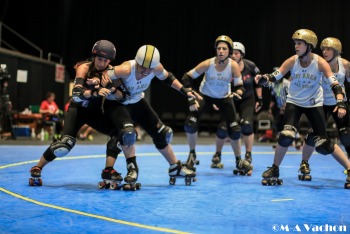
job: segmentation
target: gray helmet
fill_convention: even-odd
[[[98,56],[103,57],[108,59],[113,60],[115,59],[116,51],[114,44],[109,41],[105,40],[98,40],[94,45],[91,53],[93,57]]]

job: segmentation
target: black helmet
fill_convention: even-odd
[[[110,41],[104,40],[98,40],[94,45],[91,53],[93,57],[98,56],[113,60],[115,59],[116,51],[116,49],[114,45]]]

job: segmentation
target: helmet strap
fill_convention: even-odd
[[[310,51],[311,53],[312,48],[311,50],[311,46],[309,43],[307,49],[304,53],[304,55],[303,53],[300,57],[299,55],[299,59],[303,59]]]

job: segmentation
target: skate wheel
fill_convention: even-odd
[[[298,175],[298,180],[302,180],[303,175]]]
[[[345,183],[344,188],[346,189],[350,189],[350,183]]]
[[[105,188],[106,185],[105,182],[99,182],[98,184],[98,188],[101,189]]]
[[[195,164],[198,165],[199,165],[200,161],[199,160],[195,160]]]
[[[112,190],[117,190],[118,188],[118,184],[114,182],[110,184],[109,189]]]
[[[192,181],[192,178],[190,177],[185,177],[185,184],[188,186],[190,186]]]
[[[278,179],[277,181],[277,185],[283,185],[283,180],[282,179]]]
[[[40,178],[38,178],[37,184],[38,186],[42,186],[42,179]]]
[[[233,170],[233,174],[236,175],[238,174],[238,171],[237,170]]]
[[[29,178],[29,186],[34,186],[34,179],[33,178]]]
[[[136,189],[139,190],[140,190],[141,187],[141,183],[136,183]]]
[[[131,188],[130,184],[124,184],[123,186],[123,190],[127,191],[130,190],[131,190]]]
[[[263,186],[264,184],[264,186],[268,185],[268,181],[265,179],[264,178],[261,182]]]
[[[169,184],[171,185],[175,185],[176,181],[176,178],[174,177],[170,177]]]
[[[252,170],[251,170],[247,172],[247,176],[251,176],[252,174]]]

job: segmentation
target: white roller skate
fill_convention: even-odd
[[[135,191],[140,189],[141,187],[141,183],[136,183],[136,182],[138,178],[138,168],[132,162],[127,165],[127,174],[124,178],[125,184],[123,184],[123,190],[129,191]]]
[[[170,179],[169,181],[170,185],[175,185],[176,181],[176,177],[184,177],[185,179],[185,184],[187,185],[191,185],[191,182],[194,182],[198,179],[194,178],[196,177],[196,172],[187,168],[186,166],[181,163],[181,161],[179,161],[175,164],[170,165],[169,172]]]
[[[195,165],[199,165],[199,160],[196,159],[196,153],[194,152],[190,152],[186,161],[187,162],[183,162],[183,165],[187,167],[189,169],[195,172],[196,170],[196,169]]]

